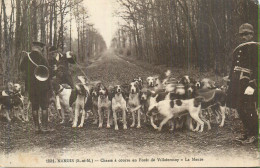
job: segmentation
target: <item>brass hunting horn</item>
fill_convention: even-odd
[[[37,67],[34,69],[34,75],[37,80],[42,81],[46,81],[49,77],[49,71],[47,67],[43,65],[39,65],[34,62],[31,58],[30,56],[30,52],[22,51],[27,54],[27,56],[31,62],[32,63]]]

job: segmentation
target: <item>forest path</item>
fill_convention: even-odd
[[[177,130],[170,132],[168,126],[163,127],[162,133],[153,129],[150,124],[142,123],[140,129],[134,128],[130,128],[131,119],[131,115],[128,115],[128,129],[123,131],[121,122],[119,125],[119,130],[115,131],[113,125],[110,129],[104,128],[100,128],[92,124],[93,118],[88,119],[83,128],[71,128],[71,124],[67,122],[65,125],[59,125],[59,118],[52,118],[50,124],[56,131],[49,134],[35,134],[32,117],[30,113],[30,120],[27,124],[16,121],[8,123],[3,119],[0,120],[0,164],[14,167],[18,161],[20,165],[34,166],[41,162],[41,166],[63,166],[67,167],[74,166],[95,167],[99,166],[112,167],[118,166],[122,167],[126,167],[141,165],[144,167],[165,166],[169,167],[192,166],[231,166],[237,165],[242,166],[254,166],[259,164],[259,154],[257,144],[251,144],[243,145],[234,141],[234,138],[241,133],[241,121],[233,118],[227,117],[224,128],[219,128],[217,123],[212,122],[212,130],[207,131],[207,125],[203,133]],[[135,78],[140,76],[144,78],[155,73],[119,57],[113,51],[108,50],[98,59],[89,66],[84,69],[88,77],[92,80],[101,80],[106,86],[118,84],[128,83]],[[73,162],[60,163],[58,159],[71,159]],[[93,159],[93,163],[81,161],[85,159]],[[164,158],[164,161],[160,161],[156,158]],[[78,158],[81,162],[75,163]],[[8,162],[12,157],[12,163]],[[146,162],[146,158],[151,161]],[[198,159],[193,161],[192,158]],[[52,158],[53,160],[45,161]],[[81,71],[77,71],[78,75]],[[136,158],[136,161],[131,160]],[[150,160],[155,159],[155,161]]]

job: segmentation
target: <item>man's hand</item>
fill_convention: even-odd
[[[244,94],[247,95],[253,95],[254,91],[254,89],[250,86],[248,86],[245,91]]]

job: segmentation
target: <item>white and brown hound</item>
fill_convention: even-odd
[[[155,85],[156,77],[152,76],[148,76],[150,77],[147,77],[146,82],[147,82],[147,86],[150,87],[152,87],[152,89]]]
[[[143,113],[145,114],[144,117],[144,121],[146,124],[147,120],[147,117],[146,112],[147,114],[150,103],[150,98],[152,93],[147,87],[143,87],[140,92],[140,101],[142,108]]]
[[[127,129],[126,112],[126,102],[123,90],[121,86],[120,85],[116,85],[114,88],[114,94],[112,100],[112,107],[114,122],[115,126],[115,130],[118,130],[118,126],[117,122],[118,116],[117,118],[117,113],[120,112],[122,113],[123,125],[123,129]]]
[[[139,97],[140,91],[139,93],[139,88],[136,82],[131,82],[130,84],[129,93],[128,108],[132,114],[132,121],[133,119],[131,126],[129,127],[134,127],[135,125],[135,114],[137,111],[137,123],[138,121],[137,126],[137,128],[141,128],[141,105]]]
[[[194,98],[192,99],[182,100],[178,99],[172,100],[168,100],[168,99],[160,101],[157,103],[150,105],[149,109],[148,110],[148,115],[150,116],[155,114],[153,113],[158,113],[165,117],[164,118],[161,122],[159,127],[155,129],[158,129],[160,132],[164,124],[168,122],[170,119],[178,117],[185,115],[190,114],[191,117],[198,123],[196,129],[192,131],[198,131],[202,132],[204,128],[204,122],[199,118],[199,114],[201,110],[201,103],[200,103],[203,98]],[[199,129],[200,126],[200,131]]]
[[[142,86],[143,88],[143,81],[142,77],[140,77],[133,79],[132,83],[133,82],[136,82],[141,90]]]
[[[202,89],[215,89],[216,88],[215,83],[216,82],[208,78],[203,78],[201,81],[196,83],[197,88]]]
[[[13,84],[12,82],[8,82],[7,87],[7,89],[2,91],[0,94],[0,111],[4,111],[5,113],[5,117],[7,118],[8,122],[11,122],[10,113],[12,111],[14,111],[14,117],[21,121],[26,121],[26,119],[28,120],[28,115],[25,119],[24,114],[24,106],[23,102],[24,98],[21,93],[21,85],[17,83]],[[22,119],[21,120],[20,115],[22,115]]]
[[[0,92],[0,113],[2,113],[3,112],[8,122],[11,122],[10,113],[14,105],[13,100],[13,84],[12,82],[8,82],[8,86],[7,89]]]
[[[208,118],[214,114],[216,115],[217,122],[221,116],[221,122],[219,126],[219,127],[223,127],[224,125],[225,120],[226,116],[225,117],[226,111],[226,93],[221,90],[215,89],[201,89],[197,91],[197,96],[202,97],[204,98],[202,102],[201,103],[202,107],[202,111],[200,116],[204,122],[206,122],[209,130],[211,129],[210,122],[210,118]]]
[[[25,108],[24,103],[24,96],[22,94],[22,88],[20,84],[16,83],[13,86],[13,90],[15,98],[14,101],[14,107],[16,119],[17,117],[19,120],[28,122],[29,120],[28,111],[23,108]],[[21,114],[22,118],[21,120],[20,116]]]
[[[95,85],[95,86],[91,88],[90,95],[90,96],[92,103],[92,108],[93,118],[94,120],[92,124],[97,124],[98,122],[98,105],[99,89],[99,85]]]
[[[82,111],[81,123],[80,124],[78,127],[83,127],[84,122],[86,114],[85,109],[85,104],[88,98],[89,94],[89,90],[87,86],[82,84],[83,83],[79,83],[75,85],[75,89],[72,89],[68,87],[65,87],[65,85],[61,85],[55,82],[53,82],[53,88],[56,94],[59,98],[62,109],[63,107],[63,112],[66,110],[69,111],[70,115],[70,120],[71,122],[73,117],[73,113],[72,106],[74,102],[75,104],[75,114],[72,127],[77,127],[79,113]],[[65,117],[64,113],[62,113],[62,119],[61,123],[63,123],[65,119]],[[87,115],[88,117],[88,112]]]
[[[112,120],[111,119],[113,118],[110,118],[111,110],[111,101],[109,99],[108,94],[109,94],[107,89],[102,83],[99,88],[99,93],[98,91],[99,96],[98,97],[98,110],[99,122],[99,126],[97,127],[102,128],[103,124],[104,117],[107,115],[107,128],[110,128],[110,124]]]

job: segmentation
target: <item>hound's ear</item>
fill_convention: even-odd
[[[102,83],[100,82],[96,84],[96,87],[99,89],[101,87]]]
[[[110,90],[111,93],[111,96],[114,97],[116,92],[116,88],[114,86],[112,90],[111,88],[111,92]]]
[[[190,83],[191,83],[195,84],[196,82],[197,81],[193,78],[190,78]]]
[[[108,89],[105,87],[106,94],[108,95],[109,93]]]
[[[139,85],[136,85],[136,89],[137,93],[140,93],[140,89]]]
[[[179,82],[180,83],[184,84],[184,82],[185,78],[183,76]]]
[[[171,99],[170,104],[171,108],[175,107],[174,106],[174,101],[172,100]]]
[[[122,86],[122,88],[126,101],[129,97],[130,91],[130,85],[127,84],[127,85]]]
[[[151,92],[150,90],[147,90],[147,96],[150,97],[152,93]]]
[[[113,86],[109,86],[108,88],[105,87],[106,92],[109,98],[109,100],[113,100],[112,99],[114,92],[114,87]]]
[[[154,78],[154,82],[155,81],[160,78],[157,76],[155,76]]]
[[[114,96],[114,94],[110,93],[108,93],[108,98],[111,102]]]
[[[216,88],[215,83],[215,81],[211,80],[210,79],[209,83],[211,87],[212,88]]]

